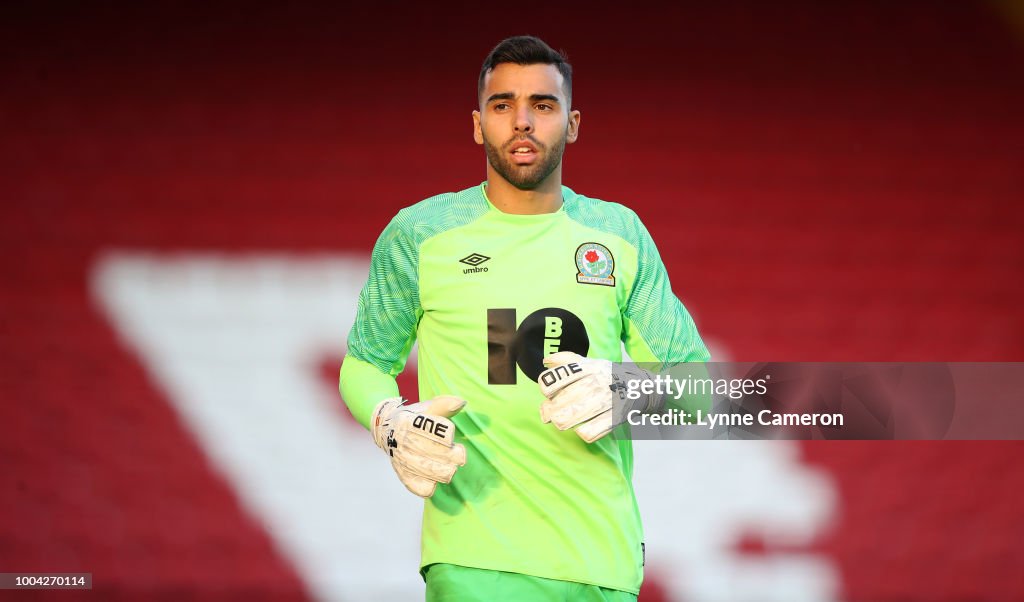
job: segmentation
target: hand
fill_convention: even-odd
[[[386,399],[376,406],[371,418],[371,427],[376,445],[390,455],[392,465],[399,478],[409,491],[423,498],[432,497],[438,483],[449,483],[458,467],[466,464],[466,451],[463,445],[454,443],[455,426],[449,419],[460,411],[466,403],[463,399],[448,395],[443,395],[430,400],[408,405],[402,405],[406,401],[399,397]]]
[[[553,423],[560,431],[575,427],[575,431],[587,444],[603,437],[625,421],[629,411],[635,409],[646,410],[656,408],[661,398],[643,395],[638,400],[628,400],[625,395],[626,381],[652,378],[648,372],[619,365],[613,371],[613,363],[607,360],[585,358],[573,352],[558,352],[542,360],[548,368],[538,376],[538,381],[542,393],[547,399],[541,406],[541,420],[545,423]],[[615,401],[621,402],[618,407],[612,407]]]

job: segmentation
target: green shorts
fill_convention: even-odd
[[[541,578],[523,574],[473,568],[447,564],[433,564],[423,569],[426,582],[426,602],[520,602],[525,601],[550,602],[636,602],[637,594],[574,582]]]

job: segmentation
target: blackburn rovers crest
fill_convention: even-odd
[[[608,248],[598,243],[588,242],[579,246],[576,252],[575,261],[578,269],[577,282],[583,284],[592,284],[608,286],[615,286],[614,269],[614,259]]]

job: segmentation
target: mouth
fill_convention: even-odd
[[[512,143],[509,148],[509,153],[512,157],[513,162],[519,165],[525,165],[533,163],[536,159],[538,155],[538,151],[534,145],[527,141],[518,141]]]

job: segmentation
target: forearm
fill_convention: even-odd
[[[339,390],[344,401],[355,419],[366,428],[370,428],[371,415],[374,409],[383,399],[399,396],[398,386],[394,378],[388,374],[383,373],[369,363],[348,355],[342,365],[340,375]]]

